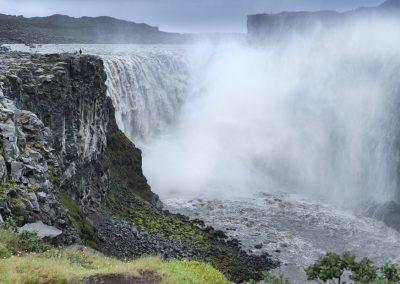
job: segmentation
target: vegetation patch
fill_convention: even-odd
[[[382,267],[378,267],[373,261],[367,258],[364,258],[359,261],[357,261],[355,256],[349,252],[345,252],[344,254],[340,255],[333,253],[328,253],[322,257],[314,264],[309,267],[305,270],[309,280],[318,281],[324,283],[335,283],[339,284],[348,282],[344,278],[344,274],[347,273],[352,281],[356,283],[372,283],[379,284],[400,283],[400,266],[392,263],[385,263]]]
[[[252,277],[258,280],[262,279],[262,272],[278,265],[270,261],[267,257],[261,256],[250,256],[240,249],[238,242],[234,240],[227,240],[227,236],[222,232],[209,227],[204,228],[204,224],[197,224],[186,217],[181,215],[158,209],[148,202],[140,199],[126,191],[122,191],[110,186],[106,202],[109,212],[115,216],[129,219],[132,224],[143,228],[147,231],[151,233],[160,235],[164,237],[182,241],[188,244],[195,252],[194,259],[200,259],[212,265],[220,271],[230,279],[245,281]]]
[[[24,231],[19,234],[14,233],[8,229],[4,229],[4,225],[3,224],[0,230],[0,258],[4,258],[9,257],[12,255],[17,255],[22,253],[39,252],[44,252],[50,249],[50,246],[42,242],[38,237],[37,233]]]
[[[93,248],[98,249],[96,244],[93,241],[94,229],[92,225],[87,220],[84,213],[76,202],[69,196],[64,192],[60,192],[60,201],[64,207],[68,209],[70,215],[82,241],[84,244]]]
[[[241,282],[252,277],[262,280],[262,272],[278,265],[264,256],[250,256],[241,250],[237,241],[227,241],[227,235],[210,227],[205,228],[204,224],[190,221],[187,217],[162,210],[158,208],[158,197],[151,191],[146,179],[143,175],[141,166],[141,152],[119,129],[114,132],[110,131],[107,137],[107,150],[109,158],[111,172],[109,188],[105,204],[110,213],[115,216],[128,219],[133,225],[140,226],[148,232],[184,242],[194,250],[193,259],[200,259],[211,264],[230,279]]]
[[[126,262],[111,258],[96,255],[79,250],[50,248],[35,237],[29,242],[28,246],[21,247],[16,240],[22,239],[26,240],[26,236],[30,240],[34,234],[18,235],[3,228],[0,231],[0,274],[1,283],[96,283],[90,280],[103,279],[127,279],[138,281],[125,283],[196,283],[200,284],[207,283],[230,283],[223,275],[209,265],[191,261],[163,261],[158,258],[144,258]],[[140,280],[154,280],[153,282]]]
[[[147,181],[142,172],[142,166],[141,151],[135,147],[135,145],[119,130],[117,130],[113,133],[107,135],[107,152],[110,159],[111,181],[111,187],[126,191],[130,194],[154,204],[154,202],[158,200],[157,196],[151,191],[147,183]]]
[[[6,192],[10,190],[15,190],[19,189],[21,185],[17,183],[13,182],[3,182],[1,183],[0,184],[0,197],[4,197]]]

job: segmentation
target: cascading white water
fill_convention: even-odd
[[[116,111],[116,118],[119,126],[130,139],[137,141],[141,141],[150,138],[159,133],[174,122],[187,93],[187,89],[189,82],[189,78],[187,68],[187,64],[179,53],[154,50],[145,52],[138,54],[134,52],[122,55],[103,56],[108,79],[107,78],[108,94],[112,98]]]
[[[115,110],[115,114],[118,126],[132,140],[144,147],[148,141],[162,133],[175,122],[178,115],[188,93],[188,89],[191,79],[186,54],[187,48],[183,46],[167,45],[140,45],[118,44],[113,45],[107,44],[85,45],[65,44],[53,45],[49,44],[39,45],[33,49],[25,45],[13,44],[8,46],[14,50],[45,53],[62,52],[76,53],[80,48],[84,54],[98,55],[103,59],[107,78],[106,84],[108,88],[107,93],[112,99]]]
[[[398,133],[397,96],[399,92],[400,34],[391,21],[360,21],[344,27],[321,31],[300,37],[292,38],[260,48],[233,43],[227,43],[202,50],[203,72],[192,74],[197,90],[202,90],[186,102],[178,124],[168,134],[149,145],[145,152],[144,169],[154,189],[164,197],[174,195],[220,197],[238,195],[246,196],[257,191],[299,193],[352,207],[368,201],[384,202],[395,198],[397,183],[397,139]]]

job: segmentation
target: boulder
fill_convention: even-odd
[[[36,212],[40,212],[40,208],[39,206],[38,199],[35,193],[32,192],[28,194],[29,196],[29,200],[32,206],[33,211]]]
[[[42,203],[46,202],[47,196],[47,194],[43,192],[37,192],[36,194],[38,201]]]
[[[43,239],[44,238],[48,238],[52,239],[57,237],[61,235],[62,231],[55,227],[46,225],[41,221],[39,221],[34,223],[26,224],[22,227],[19,228],[18,231],[20,233],[24,231],[32,232],[36,232],[37,233],[39,238]]]
[[[12,161],[11,164],[11,179],[15,182],[20,182],[23,174],[24,164],[20,162],[14,161]]]

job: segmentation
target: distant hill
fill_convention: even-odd
[[[76,18],[63,15],[54,15],[47,17],[39,17],[27,18],[20,16],[13,16],[0,14],[0,43],[25,43],[29,44],[34,43],[129,43],[178,43],[183,42],[189,37],[186,35],[163,32],[156,27],[145,24],[140,24],[128,21],[121,20],[110,17],[86,17]]]
[[[356,18],[354,17],[365,15],[372,16],[384,14],[391,14],[400,15],[400,0],[388,0],[376,7],[366,8],[362,8],[342,13],[334,11],[302,12],[284,12],[276,14],[263,14],[249,15],[247,21],[248,34],[251,40],[264,40],[292,32],[300,32],[307,29],[307,31],[310,27],[317,28],[329,25],[330,26],[341,23],[346,20]]]

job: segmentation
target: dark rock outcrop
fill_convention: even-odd
[[[3,83],[3,89],[6,96],[14,100],[16,105],[20,108],[29,110],[35,113],[51,131],[50,144],[58,158],[59,174],[56,181],[60,188],[72,194],[81,204],[85,208],[99,206],[106,193],[107,185],[107,174],[108,166],[102,164],[106,147],[107,128],[113,108],[109,99],[106,95],[106,89],[104,82],[106,78],[101,60],[93,57],[85,56],[49,55],[26,55],[29,60],[20,64],[15,76],[12,69],[5,76]]]
[[[58,173],[58,160],[51,146],[51,132],[36,115],[28,111],[18,109],[10,99],[5,97],[0,90],[0,136],[1,140],[0,147],[0,220],[14,217],[20,225],[42,221],[48,225],[57,227],[64,233],[57,241],[69,244],[80,240],[67,212],[60,204],[55,193],[56,186],[53,182]]]
[[[156,27],[145,24],[141,24],[117,19],[110,17],[87,17],[75,18],[63,15],[54,15],[47,17],[41,17],[27,18],[20,16],[13,16],[0,14],[0,43],[21,43],[32,44],[37,43],[41,44],[50,43],[85,43],[89,44],[94,43],[178,43],[186,40],[187,36],[181,34],[162,32]]]
[[[62,230],[63,234],[58,238],[65,243],[79,242],[108,254],[123,258],[157,254],[165,258],[188,258],[209,262],[235,282],[240,282],[250,279],[261,279],[263,271],[276,267],[278,263],[266,255],[257,256],[248,254],[241,249],[238,241],[227,237],[223,232],[205,226],[200,221],[190,221],[187,217],[163,211],[158,197],[152,192],[142,171],[141,151],[117,128],[111,99],[106,96],[105,77],[102,60],[96,57],[65,54],[42,55],[13,52],[0,52],[0,86],[4,93],[3,100],[8,102],[8,107],[0,108],[5,122],[10,124],[17,138],[10,139],[7,131],[2,136],[4,163],[0,163],[0,176],[7,181],[12,181],[17,185],[6,189],[7,198],[0,198],[0,210],[8,211],[3,217],[21,218],[21,225],[38,221]],[[18,211],[10,208],[10,200],[24,201],[31,197],[32,210]],[[29,191],[30,183],[40,188],[34,195]],[[27,167],[33,167],[34,175],[24,173]]]

